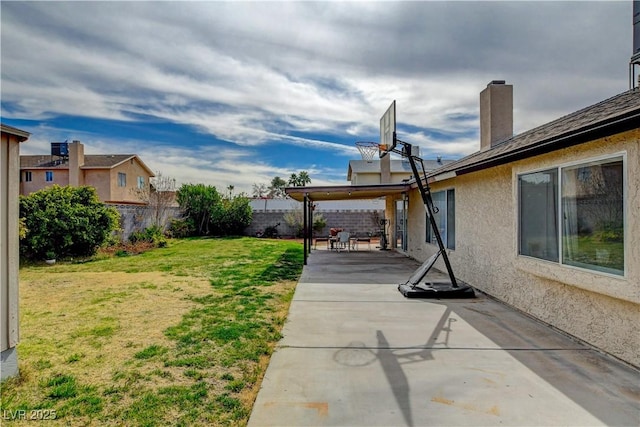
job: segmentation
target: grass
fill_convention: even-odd
[[[42,409],[55,411],[56,420],[47,421],[48,425],[114,425],[147,426],[182,425],[245,425],[273,348],[278,340],[302,265],[302,246],[291,241],[246,238],[223,239],[190,239],[170,241],[168,247],[125,257],[108,257],[90,262],[23,267],[20,272],[21,341],[18,347],[20,376],[2,383],[1,407],[3,415]],[[3,425],[21,425],[29,422],[3,418]]]
[[[573,236],[569,237],[565,237],[564,246],[564,257],[563,262],[572,265],[580,266],[593,269],[593,268],[615,273],[620,274],[624,272],[624,245],[622,241],[605,241],[589,236]],[[573,249],[569,257],[569,248]],[[597,256],[599,251],[602,256]]]

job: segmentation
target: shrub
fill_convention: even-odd
[[[165,247],[167,244],[166,238],[160,226],[154,225],[149,227],[148,227],[141,231],[135,231],[130,234],[129,238],[129,242],[134,244],[140,242],[145,242],[150,243],[157,247]]]
[[[249,199],[243,194],[232,197],[222,197],[215,187],[202,184],[184,184],[177,192],[177,200],[180,206],[184,210],[188,223],[183,223],[172,221],[171,233],[175,236],[189,232],[189,235],[240,235],[252,222],[252,210],[249,203]]]
[[[292,211],[290,211],[284,214],[284,219],[287,224],[288,225],[295,230],[296,237],[302,237],[303,235],[304,222],[303,219],[303,209],[299,208]],[[325,217],[320,213],[315,213],[313,216],[313,224],[312,228],[314,232],[319,232],[325,227],[327,223]]]
[[[191,236],[195,234],[195,226],[191,218],[179,219],[171,219],[168,231],[170,237],[178,238],[182,238]]]
[[[243,233],[244,229],[250,225],[252,221],[252,210],[248,198],[242,195],[238,195],[230,199],[224,199],[217,207],[213,209],[211,217],[211,229],[213,234],[218,235],[239,235]]]
[[[221,198],[215,187],[202,184],[183,184],[177,192],[177,201],[187,216],[192,220],[195,227],[195,231],[197,235],[206,235],[210,234],[210,227],[212,211],[220,204]]]
[[[99,201],[96,191],[93,187],[76,187],[54,185],[20,198],[20,217],[25,219],[26,237],[20,241],[20,251],[22,256],[31,259],[45,259],[46,255],[56,254],[56,258],[93,256],[98,248],[106,242],[117,228],[119,221],[119,215],[115,208],[109,207]]]

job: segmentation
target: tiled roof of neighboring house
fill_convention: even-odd
[[[428,176],[436,178],[440,175],[463,174],[551,151],[586,142],[638,127],[640,120],[640,90],[630,90],[601,102],[565,116],[546,124],[510,138],[487,150],[478,152],[444,166],[432,172]]]
[[[125,161],[135,157],[137,155],[129,154],[123,154],[119,155],[85,155],[83,168],[112,168]],[[68,162],[62,162],[56,157],[48,155],[23,155],[21,158],[21,168],[52,168],[67,169],[69,166]]]
[[[134,154],[118,154],[114,155],[84,155],[84,164],[80,169],[109,169],[115,167],[124,162],[131,159],[136,158],[147,171],[153,176],[153,172]],[[33,169],[37,168],[58,169],[69,169],[69,162],[63,162],[56,157],[48,155],[20,155],[21,169]]]
[[[84,164],[81,168],[111,168],[116,166],[120,164],[137,156],[133,154],[119,154],[115,155],[85,155],[84,160]]]

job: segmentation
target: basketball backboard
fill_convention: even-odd
[[[394,149],[396,145],[396,140],[395,136],[396,130],[396,101],[394,100],[389,107],[380,120],[380,142],[379,157],[381,158],[387,155],[390,151]]]

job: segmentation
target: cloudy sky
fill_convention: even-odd
[[[49,154],[51,141],[82,140],[87,154],[137,153],[152,170],[174,178],[180,183],[204,183],[250,193],[252,185],[306,170],[312,178],[312,185],[345,184],[348,160],[361,158],[353,143],[379,140],[379,119],[392,101],[396,100],[399,138],[420,146],[424,158],[459,158],[479,149],[479,92],[492,80],[505,80],[514,86],[514,131],[518,133],[628,90],[628,62],[632,52],[632,2],[205,2],[1,2],[1,110],[2,122],[33,133],[21,149],[23,154]]]

